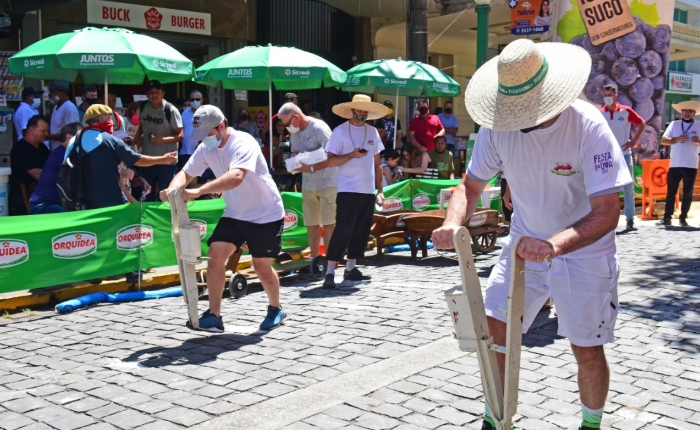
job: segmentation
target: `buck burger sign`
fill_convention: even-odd
[[[158,31],[167,31],[183,33],[190,33],[204,35],[211,35],[211,19],[210,14],[144,5],[95,0],[89,0],[87,4],[88,23],[101,24],[122,27],[128,27]]]

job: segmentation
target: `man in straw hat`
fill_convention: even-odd
[[[700,123],[695,121],[695,116],[700,113],[700,102],[694,101],[687,101],[671,105],[675,110],[681,113],[682,119],[674,121],[668,126],[663,135],[661,143],[665,146],[669,146],[671,151],[670,164],[667,181],[667,193],[664,217],[656,224],[662,226],[670,226],[675,204],[675,198],[681,179],[684,183],[681,204],[681,212],[679,218],[679,224],[685,227],[689,226],[686,220],[692,201],[694,186],[698,168],[700,144]]]
[[[380,152],[385,149],[376,128],[365,122],[381,118],[388,114],[388,107],[371,101],[368,95],[354,95],[352,102],[335,105],[332,110],[336,115],[349,119],[334,129],[325,148],[328,155],[327,160],[314,166],[314,170],[337,166],[336,225],[327,248],[328,267],[322,288],[335,288],[335,264],[343,258],[347,248],[347,263],[343,278],[347,280],[357,281],[371,279],[361,273],[355,265],[357,259],[363,257],[371,228],[375,202],[381,206],[384,200]],[[375,188],[378,192],[375,198]]]
[[[618,143],[602,116],[594,106],[577,98],[587,81],[592,61],[586,51],[576,46],[558,43],[536,43],[522,38],[509,44],[499,56],[488,62],[475,73],[465,93],[466,106],[473,119],[481,126],[466,177],[454,192],[443,226],[432,233],[436,248],[451,249],[454,230],[465,224],[474,212],[485,184],[501,169],[507,174],[514,204],[518,209],[513,216],[510,235],[502,243],[503,251],[488,280],[484,302],[490,330],[497,344],[505,345],[511,247],[517,246],[517,255],[526,261],[526,286],[523,331],[527,331],[541,307],[552,296],[557,307],[559,322],[558,334],[569,338],[579,371],[578,380],[583,413],[581,428],[599,428],[609,385],[609,370],[602,345],[612,341],[618,306],[617,293],[618,269],[614,231],[619,221],[619,192],[631,179]],[[494,425],[487,405],[483,429],[493,429]],[[501,381],[504,381],[504,356],[499,354],[498,363]]]

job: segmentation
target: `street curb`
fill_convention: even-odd
[[[123,279],[117,280],[106,280],[97,285],[86,282],[71,286],[52,288],[44,288],[4,294],[0,298],[0,311],[13,311],[22,309],[52,305],[81,296],[99,292],[104,292],[109,294],[137,291],[137,284]],[[151,274],[153,281],[141,283],[141,290],[153,290],[172,286],[180,285],[180,277],[179,272],[162,272]],[[245,261],[238,264],[236,271],[247,269],[252,266],[252,261]]]

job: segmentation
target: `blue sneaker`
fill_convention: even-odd
[[[199,319],[199,330],[211,332],[216,333],[224,333],[224,325],[222,317],[217,317],[212,313],[208,310],[206,310]],[[194,329],[191,325],[189,319],[186,324],[189,329]]]
[[[267,316],[260,325],[260,330],[271,330],[278,327],[282,325],[287,316],[286,312],[283,309],[274,307],[268,305],[267,312]]]

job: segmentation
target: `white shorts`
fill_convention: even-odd
[[[539,273],[525,272],[526,289],[523,322],[523,333],[526,333],[536,316],[551,295],[558,315],[558,335],[569,338],[571,343],[578,346],[586,347],[602,345],[614,340],[614,329],[619,307],[617,289],[619,270],[616,254],[609,254],[603,256],[583,259],[574,257],[553,259],[551,271]],[[497,264],[493,269],[488,281],[485,296],[486,315],[505,322],[510,280],[510,270],[511,248],[505,246]],[[526,262],[526,270],[546,271],[548,266],[547,262],[538,264]]]

